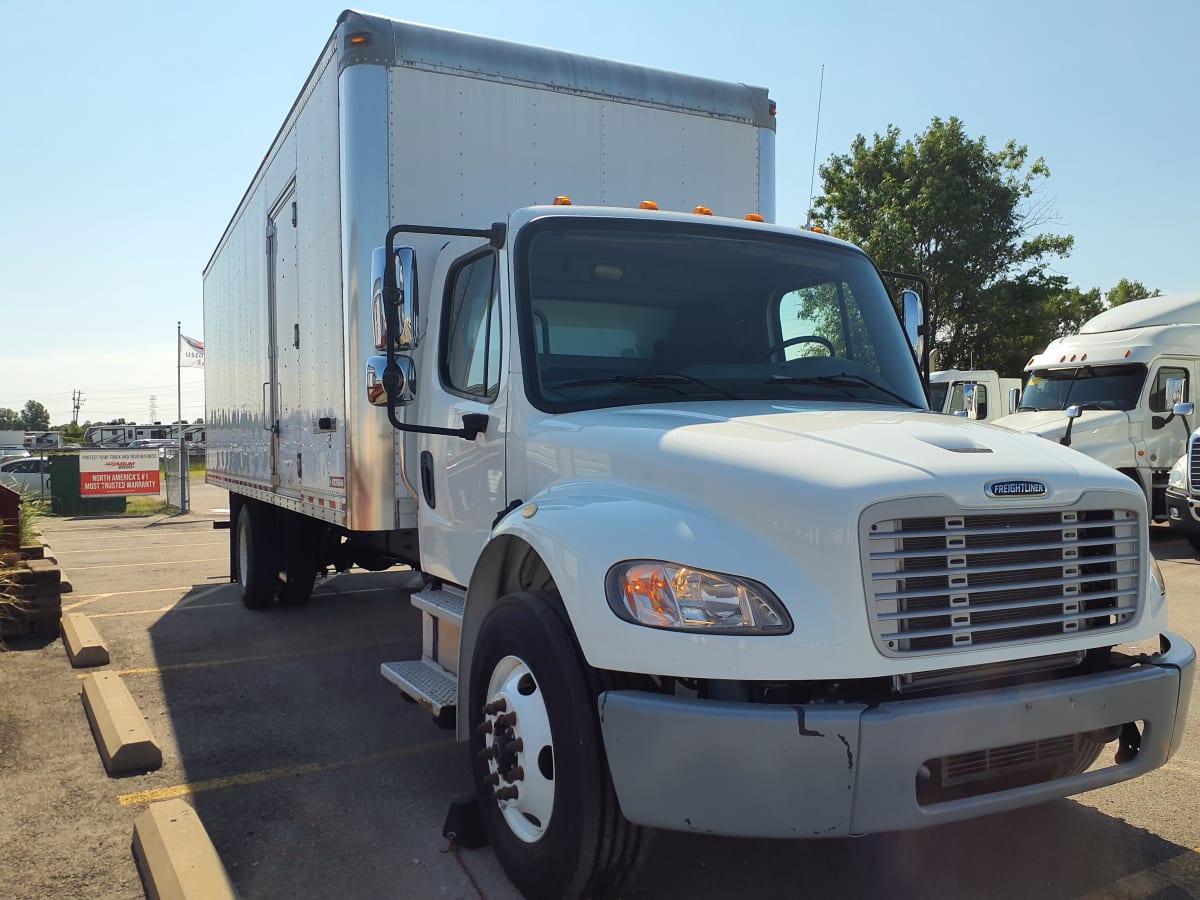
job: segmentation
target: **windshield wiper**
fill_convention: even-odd
[[[621,374],[571,381],[547,386],[555,390],[563,388],[608,385],[663,386],[670,387],[681,384],[693,384],[728,399],[741,399],[736,394],[691,376],[678,373],[645,373],[632,375]],[[675,392],[682,394],[681,390]]]
[[[802,384],[823,384],[842,388],[848,396],[855,397],[854,393],[848,389],[848,385],[858,385],[871,388],[881,392],[910,408],[923,409],[922,406],[895,392],[863,376],[847,373],[835,374],[837,375],[799,376],[774,375],[769,383]]]

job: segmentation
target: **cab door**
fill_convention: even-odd
[[[420,423],[450,429],[462,428],[464,414],[484,414],[488,419],[486,431],[474,439],[434,434],[415,435],[419,449],[416,480],[422,567],[431,574],[465,586],[496,519],[508,502],[505,475],[505,441],[508,418],[509,325],[506,281],[501,272],[503,256],[494,249],[469,240],[454,240],[440,253],[431,283],[441,296],[432,296],[423,349],[427,348],[421,367],[423,377],[416,387]]]
[[[1192,382],[1195,362],[1189,359],[1164,357],[1158,360],[1152,365],[1148,380],[1149,387],[1146,405],[1148,409],[1142,431],[1146,464],[1153,472],[1167,472],[1185,452],[1188,435],[1184,422],[1178,417],[1167,421],[1176,402],[1191,402],[1193,398]],[[1165,488],[1165,475],[1155,480],[1155,488]]]

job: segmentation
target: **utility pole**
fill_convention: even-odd
[[[83,403],[83,396],[82,391],[76,389],[73,393],[73,414],[72,425],[78,428],[79,410]]]

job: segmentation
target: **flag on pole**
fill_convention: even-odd
[[[179,334],[178,367],[204,367],[204,342]]]

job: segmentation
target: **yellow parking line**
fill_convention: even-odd
[[[1122,878],[1084,896],[1079,900],[1134,900],[1152,896],[1173,887],[1178,888],[1193,897],[1200,897],[1200,848],[1188,850],[1164,862]]]
[[[92,614],[88,617],[94,619],[144,615],[181,611],[201,610],[210,608],[225,607],[236,605],[233,601],[193,605],[170,605],[156,608]]]
[[[190,796],[197,793],[231,787],[244,786],[349,767],[404,758],[437,749],[445,749],[453,745],[453,740],[445,739],[350,759],[338,760],[325,763],[312,763],[248,773],[137,792],[118,796],[118,803],[122,806],[136,806],[164,800]]]
[[[95,553],[107,553],[123,551],[143,551],[147,549],[168,549],[179,547],[228,545],[227,539],[222,541],[198,542],[191,541],[179,544],[158,544],[150,546],[137,546],[94,549],[75,549],[63,551],[57,547],[58,552],[71,556],[78,554]]]
[[[302,650],[294,650],[283,653],[241,657],[219,660],[208,660],[155,667],[134,668],[114,671],[110,673],[119,676],[132,676],[151,675],[196,669],[215,668],[230,665],[281,660],[290,660],[300,657],[369,649],[377,647],[418,642],[420,638],[414,637],[398,641],[394,639],[363,644],[345,645],[330,645]],[[80,679],[88,677],[87,672],[76,675]]]
[[[115,595],[110,593],[93,595],[86,598],[62,607],[62,611],[65,613],[97,601],[108,598]]]
[[[69,567],[71,572],[83,571],[97,569],[104,569],[134,567],[146,567],[147,563],[144,561],[132,563],[84,566],[73,566]],[[162,565],[174,565],[182,563],[188,563],[186,564],[214,561],[228,561],[227,555],[222,557],[195,559],[163,561]]]

